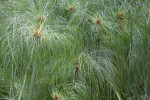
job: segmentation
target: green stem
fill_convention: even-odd
[[[36,68],[37,59],[36,54],[35,55],[35,60],[32,73],[31,82],[29,93],[29,95],[28,100],[32,100],[33,87],[34,85],[35,76],[36,72],[35,74]],[[36,51],[34,52],[37,53]],[[37,48],[37,44],[36,47]],[[36,50],[38,49],[35,49]]]

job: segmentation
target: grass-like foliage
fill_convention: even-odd
[[[150,100],[150,0],[0,0],[0,99],[5,100],[72,100]]]

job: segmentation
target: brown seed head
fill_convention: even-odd
[[[33,37],[36,38],[40,38],[42,36],[42,32],[41,31],[37,29],[33,29]]]
[[[124,13],[118,13],[118,17],[121,19],[124,19],[125,17]]]
[[[51,97],[55,100],[58,100],[58,96],[56,95],[55,95]]]
[[[74,11],[75,10],[75,6],[72,5],[71,7],[70,5],[68,9],[71,11]]]
[[[56,100],[64,100],[62,95],[58,93],[53,93],[52,96],[53,99]]]
[[[97,19],[95,20],[97,21],[95,21],[98,26],[101,26],[102,24],[101,19],[99,18]]]

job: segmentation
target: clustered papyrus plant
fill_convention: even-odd
[[[150,41],[150,0],[72,0],[0,0],[0,99],[17,100],[15,99],[22,100],[149,100],[150,98],[150,73],[150,47],[149,49]]]

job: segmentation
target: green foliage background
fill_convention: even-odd
[[[0,99],[17,100],[149,100],[150,98],[150,30],[150,0],[0,0]]]

